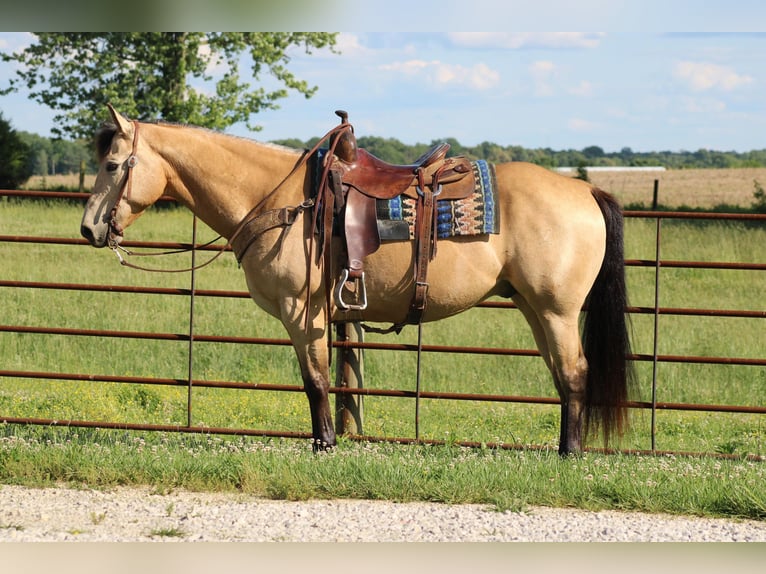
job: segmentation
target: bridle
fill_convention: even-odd
[[[136,253],[128,250],[119,244],[115,237],[123,237],[124,228],[117,223],[116,218],[118,207],[124,198],[127,202],[131,197],[133,168],[138,164],[137,150],[139,130],[139,121],[132,120],[134,131],[131,152],[125,163],[127,170],[126,176],[121,186],[115,203],[110,212],[109,225],[108,245],[118,257],[121,265],[145,271],[169,273],[188,272],[206,266],[219,257],[229,244],[225,245],[213,258],[203,264],[189,268],[169,270],[143,267],[130,263],[124,259],[120,253],[122,250],[126,255],[139,256],[176,254],[191,251],[195,247],[159,253]],[[203,246],[207,246],[218,240],[219,236]]]
[[[138,142],[139,126],[139,121],[132,121],[134,128],[134,134],[132,144],[131,154],[127,159],[125,163],[127,170],[126,176],[121,186],[115,203],[110,213],[109,226],[109,234],[108,239],[109,245],[113,250],[117,248],[118,243],[113,237],[122,237],[124,229],[117,223],[116,218],[118,208],[123,199],[129,200],[132,188],[132,177],[133,169],[138,162],[138,159],[136,154]]]

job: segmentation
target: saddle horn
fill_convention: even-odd
[[[335,147],[335,155],[341,160],[347,163],[354,163],[357,158],[357,144],[355,136],[353,132],[353,128],[348,121],[348,113],[343,110],[336,110],[335,114],[341,118],[341,124],[349,124],[349,128],[345,130],[337,136],[337,143],[333,142]]]

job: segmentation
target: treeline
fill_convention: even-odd
[[[706,150],[684,151],[636,152],[626,146],[618,152],[605,152],[600,146],[590,146],[580,150],[554,150],[550,148],[526,148],[519,146],[502,146],[488,141],[475,146],[463,146],[453,138],[435,141],[430,144],[407,145],[394,138],[384,138],[372,136],[357,137],[358,146],[389,162],[405,164],[410,163],[435,143],[446,141],[452,146],[448,155],[464,155],[472,159],[483,159],[497,163],[513,161],[525,161],[548,167],[617,166],[662,166],[669,169],[766,167],[766,149],[743,152]],[[304,142],[297,139],[280,140],[275,143],[298,148],[314,146],[319,137]]]
[[[600,146],[591,146],[578,150],[554,150],[550,148],[525,148],[521,146],[502,146],[488,141],[475,146],[463,146],[455,138],[411,145],[403,143],[397,139],[372,136],[358,137],[358,145],[380,158],[391,163],[409,164],[434,144],[445,140],[452,146],[448,155],[464,155],[472,159],[483,159],[497,163],[513,161],[525,161],[552,168],[560,167],[607,166],[662,166],[669,169],[766,167],[766,149],[743,152],[706,150],[683,151],[635,152],[627,146],[617,152],[605,152]],[[81,141],[77,142],[48,138],[22,131],[17,134],[29,149],[28,162],[31,173],[40,176],[79,173],[84,164],[86,173],[95,173],[98,168],[90,142]],[[306,141],[296,139],[276,140],[275,143],[299,149],[312,147],[320,138],[316,137]]]
[[[28,147],[27,163],[29,171],[32,175],[43,176],[49,176],[53,175],[79,173],[84,166],[85,173],[95,173],[98,169],[92,147],[89,142],[81,141],[68,141],[60,139],[53,139],[23,131],[18,131],[18,139]]]

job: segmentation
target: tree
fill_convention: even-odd
[[[79,172],[81,164],[84,160],[91,171],[97,171],[98,167],[93,154],[86,142],[82,141],[73,142],[59,139],[52,139],[21,130],[18,134],[20,138],[29,148],[29,164],[33,174],[43,176],[59,174],[75,173]]]
[[[74,139],[90,136],[106,116],[105,104],[110,103],[129,117],[191,123],[213,129],[224,129],[234,123],[245,122],[251,130],[258,131],[261,127],[251,123],[250,117],[263,109],[278,109],[277,100],[286,97],[290,89],[310,98],[318,88],[298,79],[286,68],[290,60],[289,49],[297,45],[310,55],[313,49],[328,47],[335,53],[336,33],[168,33],[113,33],[37,33],[35,43],[18,52],[0,55],[1,60],[19,63],[16,74],[0,92],[4,94],[24,86],[29,89],[31,98],[61,113],[54,117],[57,124],[51,131],[60,136],[66,133]],[[273,90],[252,86],[240,77],[240,63],[248,56],[254,82],[260,80],[263,73],[270,73],[281,85]]]
[[[599,158],[604,156],[604,151],[601,147],[593,145],[594,146],[589,146],[583,149],[582,153],[585,157],[590,159]]]
[[[31,176],[31,170],[28,159],[29,155],[29,148],[19,137],[9,122],[5,120],[0,112],[0,189],[15,189]]]

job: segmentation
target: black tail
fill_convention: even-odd
[[[586,301],[587,310],[583,328],[583,346],[588,365],[585,413],[585,437],[592,430],[602,429],[605,443],[615,434],[621,435],[627,427],[627,410],[624,404],[628,397],[628,389],[633,379],[632,365],[626,358],[631,353],[628,318],[625,311],[628,301],[625,277],[623,231],[623,219],[621,207],[611,195],[595,187],[592,192],[603,214],[606,225],[606,250],[600,271]]]

